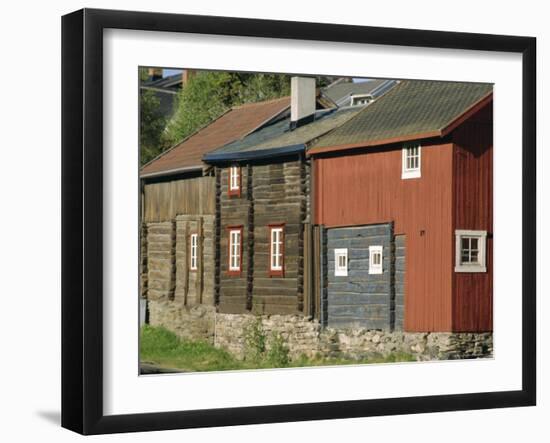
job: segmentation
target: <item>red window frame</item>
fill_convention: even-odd
[[[227,232],[228,244],[228,253],[227,258],[228,256],[227,269],[227,275],[232,276],[241,276],[242,272],[243,250],[243,228],[242,224],[237,226],[229,226],[226,228]],[[240,241],[239,262],[239,266],[238,270],[232,270],[231,267],[231,231],[240,231]]]
[[[269,246],[269,257],[268,272],[270,277],[284,277],[285,261],[285,224],[283,223],[268,224],[269,238],[268,236]],[[281,269],[272,269],[272,255],[273,251],[272,232],[275,229],[281,229]]]
[[[242,183],[242,174],[241,167],[237,165],[233,165],[229,167],[228,172],[228,196],[233,196],[240,197],[241,193]],[[232,171],[233,167],[237,169],[238,179],[238,189],[231,189],[231,181]]]

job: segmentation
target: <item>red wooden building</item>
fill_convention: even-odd
[[[492,162],[493,135],[492,85],[484,84],[419,81],[402,81],[398,86],[343,125],[317,141],[307,153],[314,158],[312,200],[314,223],[329,229],[369,226],[390,223],[394,237],[404,239],[403,329],[410,332],[419,331],[479,332],[492,330],[493,277]],[[395,243],[372,250],[369,266],[373,267],[372,251],[389,257],[387,266],[392,278],[400,271],[395,265]],[[347,284],[353,283],[354,269],[350,260],[349,273],[335,275]],[[336,244],[337,258],[346,267],[347,251]],[[374,260],[382,266],[386,257],[377,256]]]

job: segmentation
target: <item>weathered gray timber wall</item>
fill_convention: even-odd
[[[392,330],[394,323],[394,309],[395,305],[393,279],[394,265],[393,224],[384,224],[344,228],[333,228],[327,230],[327,256],[328,262],[327,281],[328,326],[337,328],[344,327],[360,327],[369,329]],[[369,246],[383,246],[382,274],[369,274]],[[348,250],[348,276],[335,276],[335,251],[340,247]]]
[[[394,238],[394,277],[395,299],[395,304],[394,308],[395,314],[395,322],[394,326],[395,330],[403,330],[404,325],[405,293],[405,281],[406,259],[406,235],[396,235]]]
[[[148,223],[147,227],[147,296],[148,300],[171,300],[174,296],[175,284],[176,262],[175,245],[176,235],[175,222]]]
[[[147,263],[146,277],[142,277],[142,281],[147,283],[146,296],[149,301],[174,301],[178,305],[191,306],[203,303],[213,305],[214,301],[213,287],[214,281],[214,215],[181,215],[171,222],[148,223],[142,232],[146,232],[146,241],[141,250],[145,256],[141,259]],[[198,270],[190,270],[190,241],[191,234],[198,234]]]
[[[304,310],[304,229],[309,217],[308,208],[309,165],[298,159],[265,164],[257,163],[241,166],[241,195],[228,195],[228,167],[218,168],[219,186],[218,190],[220,227],[219,298],[219,311],[223,313],[241,313],[250,311],[257,314],[295,314]],[[282,276],[271,275],[269,270],[270,250],[269,225],[284,224],[284,271]],[[242,266],[240,274],[228,273],[228,228],[242,226],[243,230]]]
[[[247,300],[249,291],[247,274],[249,263],[249,255],[247,249],[249,237],[249,209],[250,201],[248,197],[249,185],[249,172],[247,167],[241,167],[241,190],[240,195],[228,195],[229,187],[229,167],[217,169],[220,176],[218,194],[219,202],[220,232],[219,248],[220,252],[219,275],[219,312],[245,313],[247,309]],[[230,227],[238,227],[242,227],[241,273],[229,275],[229,241],[228,235]]]
[[[147,223],[141,223],[140,230],[140,272],[140,295],[143,299],[147,297],[148,282],[147,277],[148,277],[147,252]]]
[[[179,179],[157,183],[145,183],[143,191],[143,215],[143,221],[147,223],[154,222],[166,222],[175,220],[177,215],[182,214],[213,215],[215,210],[215,178],[208,176]]]
[[[214,303],[213,289],[214,277],[214,242],[213,238],[214,222],[214,216],[210,215],[201,216],[179,215],[176,219],[176,282],[174,299],[179,301],[183,304],[190,306],[204,303],[210,305]],[[197,270],[190,270],[191,244],[191,234],[198,234]]]
[[[303,228],[301,216],[301,205],[304,200],[302,187],[301,170],[301,161],[288,162],[253,166],[253,194],[254,232],[253,307],[255,313],[272,313],[285,314],[296,313],[298,309],[298,292],[302,290],[299,280],[303,267],[300,261],[300,249],[303,245]],[[284,224],[284,276],[270,277],[269,269],[270,265],[270,239],[269,226],[273,224]]]

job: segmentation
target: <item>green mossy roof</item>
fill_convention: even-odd
[[[344,124],[322,137],[311,145],[311,149],[380,141],[400,137],[407,137],[441,130],[491,92],[493,87],[491,84],[426,81],[403,81],[374,103],[364,109]]]

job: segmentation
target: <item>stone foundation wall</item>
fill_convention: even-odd
[[[292,358],[304,354],[311,358],[319,354],[324,356],[360,358],[378,355],[386,356],[399,352],[411,354],[418,360],[440,360],[491,357],[493,353],[493,333],[449,333],[443,332],[419,333],[379,331],[362,329],[322,329],[318,321],[312,321],[300,315],[268,315],[261,317],[261,324],[269,343],[269,339],[273,333],[278,333],[284,339]],[[246,347],[244,331],[257,319],[251,315],[229,314],[216,314],[216,329],[214,342],[216,346],[225,348],[239,357],[244,356]]]
[[[350,330],[340,331],[328,329],[321,334],[321,341],[325,355],[337,357],[346,356],[359,359],[371,355],[380,355],[387,356],[397,352],[411,354],[418,360],[439,360],[492,357],[493,351],[492,333],[443,333],[439,332],[425,333],[410,333],[399,331],[389,332],[362,330]]]
[[[453,359],[491,357],[493,352],[492,333],[408,333],[400,331],[391,332],[360,329],[336,329],[330,328],[322,329],[318,321],[312,321],[305,317],[297,315],[270,315],[260,317],[262,326],[269,343],[269,338],[275,333],[280,334],[289,350],[292,359],[303,354],[311,358],[319,354],[323,356],[361,358],[376,355],[388,356],[396,352],[411,354],[418,360]],[[239,357],[244,356],[246,347],[245,340],[245,330],[258,318],[251,315],[231,314],[216,314],[214,342],[216,346],[225,348]]]
[[[240,358],[244,356],[246,348],[245,337],[247,328],[260,318],[262,327],[267,339],[267,347],[269,348],[270,340],[274,334],[279,334],[283,339],[290,352],[290,357],[297,357],[303,354],[313,358],[319,351],[320,337],[320,326],[318,322],[309,320],[305,317],[297,315],[268,315],[257,317],[252,315],[232,314],[216,314],[215,346],[224,348]]]
[[[202,305],[190,307],[174,301],[149,301],[149,319],[151,325],[164,327],[174,332],[181,338],[191,340],[204,340],[218,347],[224,348],[239,358],[243,358],[246,351],[246,331],[259,318],[266,337],[268,348],[272,334],[280,334],[289,350],[290,358],[296,358],[302,355],[310,357],[318,356],[361,358],[372,356],[388,356],[397,352],[401,352],[413,355],[418,361],[492,357],[493,351],[492,333],[410,333],[399,331],[390,332],[374,330],[322,328],[318,321],[299,315],[266,315],[259,317],[249,314],[228,314],[216,313],[215,307]]]
[[[212,306],[200,305],[190,307],[176,301],[150,301],[148,302],[149,316],[149,324],[153,326],[161,326],[175,333],[178,337],[188,340],[203,340],[212,344],[214,343],[215,321],[215,307]]]

